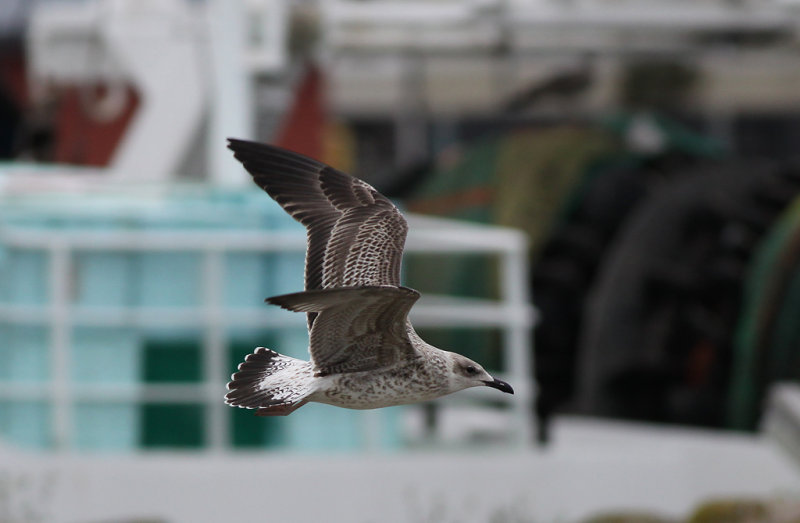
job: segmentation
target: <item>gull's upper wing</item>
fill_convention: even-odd
[[[230,138],[229,147],[260,186],[294,218],[307,228],[308,238],[305,273],[305,290],[351,286],[400,286],[400,265],[407,232],[407,223],[397,208],[386,198],[367,183],[305,156],[273,146]],[[309,314],[309,328],[313,322],[314,314]]]
[[[293,311],[319,313],[311,330],[309,350],[318,375],[374,370],[391,366],[400,361],[416,358],[419,354],[409,338],[408,312],[419,297],[419,292],[404,287],[382,286],[347,287],[313,290],[268,298],[268,302]]]

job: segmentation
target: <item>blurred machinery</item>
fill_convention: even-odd
[[[241,178],[224,155],[224,134],[247,135],[251,128],[252,97],[247,84],[252,75],[281,72],[286,66],[287,5],[283,0],[236,2],[212,1],[199,5],[179,0],[159,1],[93,0],[84,2],[60,3],[40,2],[32,13],[27,34],[28,69],[35,103],[41,103],[51,90],[63,86],[76,86],[82,89],[85,108],[98,119],[111,119],[122,112],[133,87],[141,102],[109,166],[111,174],[122,179],[141,181],[171,179],[195,151],[204,119],[210,119],[209,134],[204,143],[222,145],[206,147],[209,176],[218,183],[241,184]],[[105,87],[100,95],[92,87],[100,82]]]
[[[97,119],[113,119],[123,112],[132,94],[128,87],[134,86],[142,102],[115,152],[110,167],[111,175],[132,180],[164,180],[177,171],[188,152],[203,116],[209,94],[209,71],[205,70],[204,53],[208,40],[202,32],[198,14],[182,1],[152,2],[116,1],[112,2],[40,3],[32,14],[27,41],[29,73],[35,103],[43,103],[39,99],[60,86],[76,86],[82,89],[85,108]],[[92,86],[101,83],[105,86],[103,94],[93,93]]]

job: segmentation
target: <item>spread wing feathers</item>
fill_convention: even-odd
[[[229,139],[229,147],[258,184],[294,218],[307,228],[308,234],[305,275],[305,290],[356,285],[378,286],[383,285],[400,286],[400,265],[407,232],[407,223],[396,207],[386,198],[367,183],[305,156],[270,145],[233,139]],[[310,314],[309,327],[314,322]]]
[[[393,365],[400,361],[419,357],[408,336],[407,317],[410,309],[419,297],[419,292],[409,288],[389,286],[368,286],[313,290],[268,298],[268,302],[293,311],[319,313],[310,332],[310,351],[316,375],[322,375],[373,370]]]

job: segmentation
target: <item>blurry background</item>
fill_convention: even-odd
[[[0,304],[0,521],[219,520],[223,517],[379,521],[569,521],[620,507],[682,518],[708,497],[744,495],[762,500],[732,510],[764,518],[798,514],[800,443],[800,282],[800,6],[796,1],[518,0],[234,0],[0,0]],[[473,390],[433,403],[360,413],[311,404],[286,419],[261,418],[223,405],[224,384],[244,356],[260,345],[306,359],[305,317],[263,306],[263,297],[301,289],[305,232],[256,186],[224,147],[227,136],[264,140],[310,155],[366,180],[407,210],[411,229],[403,271],[406,284],[424,293],[411,318],[426,341],[476,358],[516,387],[514,397]],[[295,499],[310,490],[320,503]]]

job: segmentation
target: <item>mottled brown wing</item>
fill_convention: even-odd
[[[400,267],[407,230],[407,223],[397,208],[386,198],[367,183],[305,156],[270,145],[242,140],[229,139],[229,147],[258,184],[294,218],[307,228],[308,240],[305,273],[305,290],[359,285],[376,286],[383,285],[400,286]],[[313,323],[314,313],[309,315],[309,329]]]
[[[343,287],[308,291],[269,298],[268,302],[293,311],[319,313],[311,330],[309,350],[318,375],[374,370],[391,366],[403,360],[409,360],[420,356],[408,337],[407,318],[410,309],[420,296],[417,291],[403,287],[382,286],[372,287]]]

